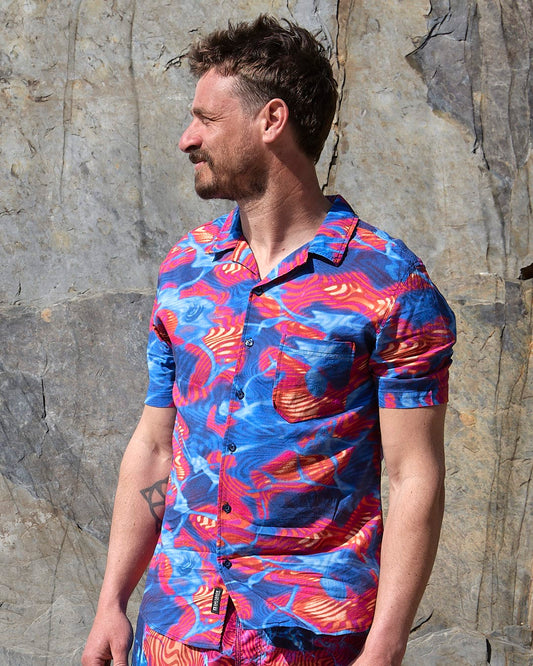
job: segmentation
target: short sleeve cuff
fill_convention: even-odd
[[[150,331],[147,349],[147,359],[149,375],[149,384],[145,401],[145,405],[157,407],[169,407],[173,406],[173,389],[175,374],[175,366],[174,357],[170,348],[166,343],[159,339],[154,330]]]
[[[378,400],[380,408],[401,409],[410,409],[444,404],[448,402],[448,368],[443,368],[440,372],[430,377],[391,379],[380,379],[378,387]]]
[[[163,407],[173,407],[174,405],[172,394],[168,395],[156,395],[151,392],[149,387],[144,404],[148,406],[165,408]]]

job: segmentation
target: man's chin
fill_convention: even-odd
[[[217,190],[211,189],[213,188],[195,186],[196,193],[200,198],[204,200],[218,199],[225,198],[218,195]]]
[[[195,173],[195,180],[194,185],[196,193],[199,197],[206,200],[219,198],[217,195],[217,189],[214,182],[210,182],[206,179],[202,177],[200,173]]]
[[[217,199],[234,201],[235,198],[211,186],[204,184],[199,183],[195,183],[195,190],[197,194],[201,199],[206,200],[210,200]]]
[[[216,199],[232,201],[242,201],[256,197],[263,194],[265,190],[265,184],[262,182],[254,182],[245,187],[240,187],[236,184],[228,184],[227,187],[214,181],[210,182],[197,177],[194,184],[197,195],[204,200],[209,200]]]

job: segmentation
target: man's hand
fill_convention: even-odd
[[[96,616],[92,629],[89,635],[81,661],[82,666],[108,666],[113,659],[114,666],[127,666],[129,652],[133,638],[133,632],[132,627],[126,615],[120,610],[103,613]]]
[[[399,650],[395,656],[389,652],[387,645],[382,645],[385,651],[372,652],[371,647],[365,647],[359,655],[349,666],[401,666],[404,651],[403,646],[399,646]]]

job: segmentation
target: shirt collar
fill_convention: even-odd
[[[346,251],[349,242],[357,226],[359,219],[356,214],[346,201],[339,195],[327,197],[332,204],[323,223],[314,238],[310,243],[308,249],[309,254],[320,256],[330,261],[335,265],[339,265]]]
[[[241,226],[239,210],[237,205],[226,217],[222,216],[215,221],[220,223],[219,230],[212,243],[206,247],[206,253],[215,253],[224,252],[235,248],[238,243],[244,239]]]
[[[307,247],[307,252],[331,261],[334,265],[338,265],[341,261],[359,220],[356,214],[346,201],[339,195],[327,197],[332,205],[316,235]],[[221,225],[215,240],[205,249],[209,253],[218,253],[234,249],[239,243],[244,240],[240,221],[239,208],[235,207],[226,217],[219,218]]]

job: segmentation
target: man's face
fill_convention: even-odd
[[[234,90],[235,81],[234,77],[223,77],[211,69],[198,82],[191,111],[193,118],[189,126],[182,135],[179,144],[180,149],[189,154],[189,159],[195,164],[195,189],[199,196],[205,199],[218,198],[240,201],[256,197],[264,192],[266,185],[266,168],[264,163],[258,123],[243,107]]]

